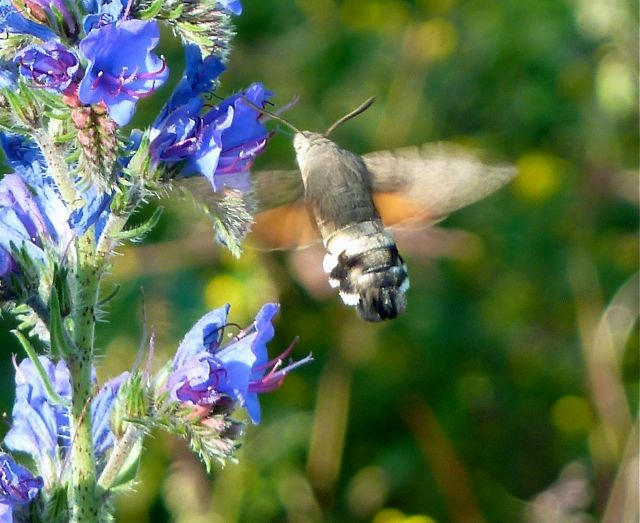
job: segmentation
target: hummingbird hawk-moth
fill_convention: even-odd
[[[488,196],[510,180],[516,172],[512,166],[487,164],[470,151],[452,144],[440,143],[358,155],[339,146],[327,137],[338,125],[362,112],[374,102],[373,98],[336,122],[323,134],[299,130],[277,116],[259,108],[255,108],[293,128],[296,132],[293,140],[299,171],[267,171],[252,173],[254,189],[259,204],[253,231],[274,248],[291,248],[300,243],[309,244],[312,234],[305,216],[311,215],[326,249],[323,265],[331,286],[336,289],[345,304],[356,307],[358,314],[365,320],[373,322],[394,318],[404,311],[406,304],[405,293],[409,287],[407,268],[396,246],[392,233],[385,225],[411,220],[423,223],[435,223],[453,211]],[[296,218],[282,237],[284,214],[278,209],[283,205],[298,207]]]

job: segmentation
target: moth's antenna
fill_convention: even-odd
[[[357,116],[369,108],[375,101],[377,97],[371,97],[368,99],[353,111],[342,117],[333,124],[328,129],[324,134],[325,137],[327,137],[339,126],[345,122]]]
[[[279,125],[277,125],[275,129],[276,133],[279,133],[284,135],[290,138],[293,138],[293,136],[291,132],[286,130]]]
[[[254,104],[245,97],[240,97],[248,106],[261,113],[268,116],[273,119],[292,129],[297,133],[301,133],[302,132],[292,124],[283,118],[274,113],[271,112]]]
[[[280,114],[285,111],[294,106],[299,102],[300,98],[298,95],[295,95],[290,102],[281,107],[276,114]]]

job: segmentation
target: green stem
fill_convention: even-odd
[[[37,129],[33,131],[33,136],[40,147],[47,162],[48,170],[55,182],[63,199],[72,210],[82,205],[82,199],[73,182],[68,172],[68,167],[64,157],[64,150],[52,142],[47,132],[41,129]]]
[[[92,433],[92,422],[90,412],[90,403],[93,391],[92,369],[95,323],[95,314],[101,271],[96,261],[93,233],[88,233],[78,239],[78,257],[76,269],[73,274],[74,304],[73,317],[75,350],[66,361],[70,372],[72,389],[71,426],[73,430],[71,450],[72,475],[71,488],[72,521],[78,523],[91,523],[99,521],[99,500],[96,490],[96,472]]]
[[[112,250],[114,242],[113,235],[121,231],[124,227],[130,214],[122,215],[111,213],[108,218],[102,233],[96,249],[99,258],[106,260],[107,257]]]

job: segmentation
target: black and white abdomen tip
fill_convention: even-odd
[[[353,224],[333,234],[326,242],[327,253],[324,258],[323,265],[325,271],[329,276],[329,282],[331,286],[338,289],[340,296],[345,304],[356,307],[359,314],[363,319],[373,322],[394,318],[404,311],[406,306],[405,292],[409,289],[409,280],[406,266],[398,252],[395,242],[391,234],[383,230],[378,220]]]

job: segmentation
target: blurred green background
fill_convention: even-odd
[[[638,192],[637,3],[623,0],[245,0],[233,51],[218,94],[227,95],[259,80],[274,91],[276,108],[301,97],[285,114],[296,126],[320,131],[369,96],[378,96],[375,106],[334,134],[340,144],[359,153],[444,139],[482,148],[518,166],[520,176],[495,195],[455,214],[437,227],[398,241],[412,274],[406,315],[381,325],[364,324],[329,291],[317,271],[322,251],[266,252],[249,248],[238,261],[213,244],[210,224],[191,204],[174,199],[161,202],[167,209],[157,230],[143,244],[122,249],[110,279],[124,284],[99,331],[101,380],[129,367],[135,358],[142,330],[140,287],[144,292],[149,326],[155,327],[157,365],[170,358],[184,332],[207,310],[231,302],[231,321],[246,325],[265,300],[282,303],[270,352],[275,356],[297,335],[296,360],[312,351],[316,361],[290,375],[280,390],[262,397],[263,423],[249,427],[237,463],[214,471],[210,478],[180,440],[157,433],[149,439],[136,492],[119,499],[119,522],[373,522],[377,523],[637,521],[638,297]],[[277,133],[255,168],[294,166],[290,137]],[[1,410],[11,412],[13,371],[6,357],[0,370],[4,385],[0,403]],[[3,327],[0,338],[5,354],[19,349]],[[141,118],[151,120],[159,102],[147,99]],[[165,51],[171,62],[178,52],[165,37]]]

